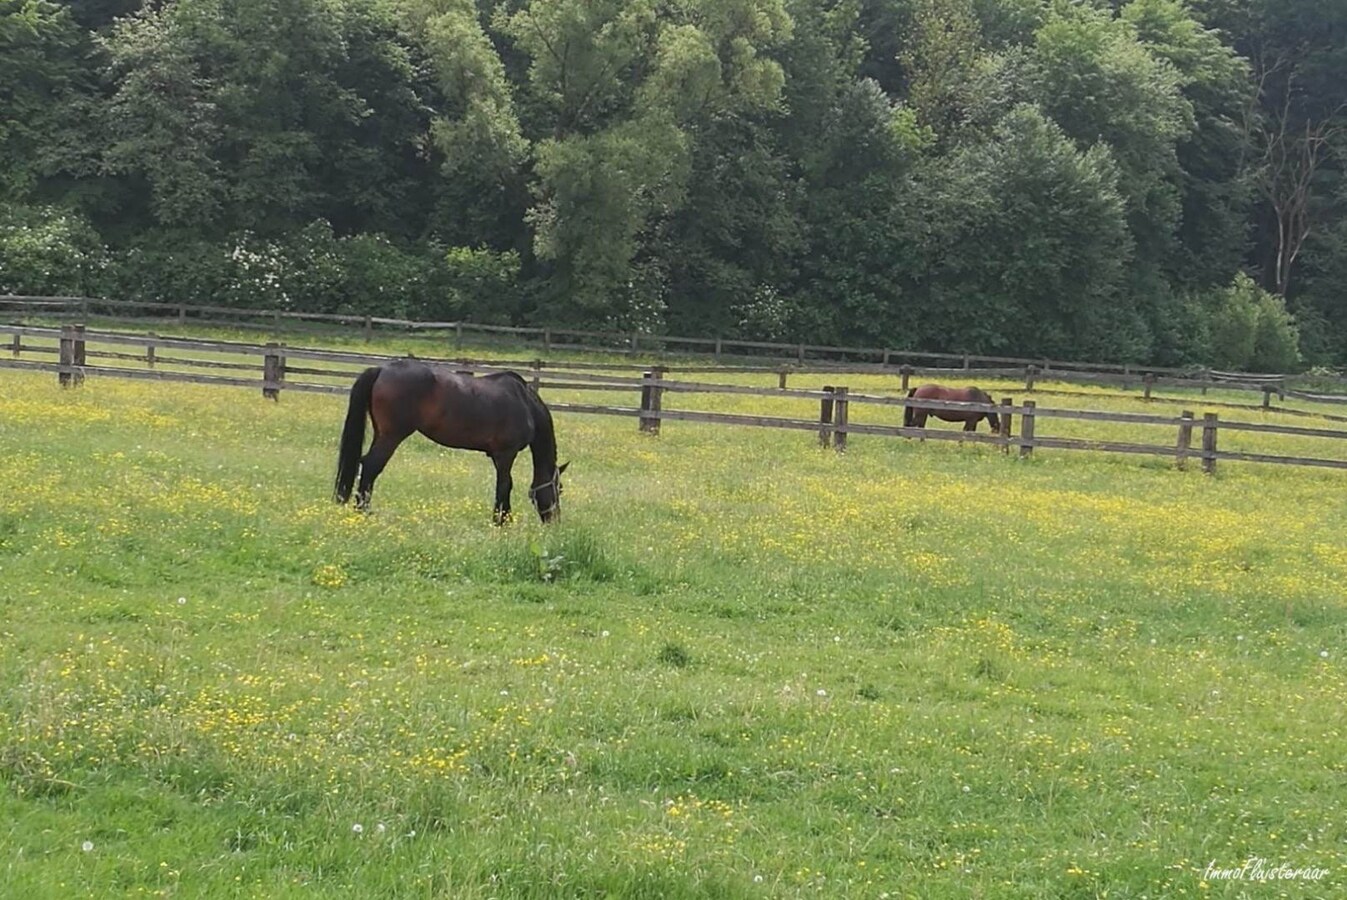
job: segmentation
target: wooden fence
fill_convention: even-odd
[[[743,340],[732,338],[697,338],[627,332],[491,325],[460,321],[418,321],[368,315],[346,315],[273,310],[254,310],[191,304],[108,300],[99,298],[0,295],[0,310],[34,313],[49,317],[168,318],[182,324],[190,322],[276,328],[287,322],[312,322],[356,328],[370,341],[377,327],[453,335],[455,349],[461,349],[465,336],[505,337],[518,342],[540,345],[544,352],[585,350],[660,357],[670,354],[709,356],[718,366],[727,358],[749,358],[792,363],[792,371],[823,368],[840,373],[907,370],[914,375],[926,370],[975,372],[986,377],[1025,377],[1027,390],[1033,390],[1035,379],[1128,386],[1144,385],[1148,398],[1152,388],[1168,386],[1246,390],[1271,394],[1286,386],[1290,375],[1228,372],[1206,368],[1163,367],[1002,356]]]
[[[469,374],[519,370],[539,390],[592,391],[628,393],[635,406],[548,401],[553,410],[636,418],[641,431],[657,436],[664,421],[684,421],[814,431],[821,445],[845,452],[849,435],[871,435],[990,444],[1027,458],[1038,448],[1168,456],[1180,467],[1195,459],[1210,473],[1221,459],[1347,469],[1347,459],[1219,450],[1220,433],[1245,432],[1344,440],[1347,431],[1223,420],[1210,411],[1199,419],[1186,409],[1177,416],[1041,407],[1033,400],[987,404],[912,399],[905,396],[854,393],[845,386],[826,386],[820,390],[711,383],[670,378],[670,368],[656,365],[632,378],[619,373],[616,366],[536,362],[530,366],[462,359],[425,359]],[[0,368],[54,372],[63,386],[76,387],[89,375],[249,387],[276,401],[284,390],[345,395],[358,368],[388,363],[394,357],[293,347],[88,331],[80,324],[56,329],[0,325],[0,334],[8,334],[11,359],[0,359]],[[853,406],[892,407],[899,421],[906,407],[997,413],[1001,424],[995,434],[853,422],[850,416]],[[800,417],[771,416],[666,408],[666,396],[697,393],[797,400],[818,413]],[[1109,422],[1133,428],[1162,429],[1170,436],[1162,443],[1086,439],[1042,433],[1043,420]],[[22,355],[56,355],[54,363],[22,359]]]

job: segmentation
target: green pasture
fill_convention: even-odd
[[[853,435],[846,455],[820,450],[812,433],[667,421],[659,438],[639,434],[633,419],[558,413],[561,459],[569,459],[561,524],[541,527],[517,489],[513,524],[491,528],[492,469],[485,457],[408,440],[380,480],[368,518],[329,501],[344,397],[287,392],[274,404],[252,390],[97,378],[63,392],[51,373],[0,373],[0,896],[54,897],[1328,897],[1345,889],[1347,640],[1344,472],[1228,462],[1213,477],[1164,459],[1042,450],[1026,462],[988,446]],[[695,394],[666,396],[665,407],[812,417],[809,402]],[[1222,434],[1222,448],[1343,457],[1328,439]],[[1322,875],[1274,882],[1206,877],[1257,858]],[[1087,395],[1035,397],[1039,404],[1158,413],[1162,404]],[[1150,442],[1113,424],[1043,421],[1038,433]],[[1316,420],[1219,409],[1222,418],[1334,427]],[[892,376],[846,376],[851,391],[897,392]],[[635,396],[554,392],[547,399],[634,404]],[[853,406],[851,421],[897,422],[899,409]],[[1204,402],[1258,402],[1217,393],[1164,407],[1205,412]],[[792,376],[792,388],[842,382],[838,377]],[[379,339],[377,353],[416,349],[403,339]],[[767,386],[775,376],[698,377]],[[1023,398],[1022,385],[989,383],[992,393]]]

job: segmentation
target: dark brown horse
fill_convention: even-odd
[[[928,408],[917,405],[907,405],[904,410],[904,426],[924,428],[929,414],[946,421],[965,423],[964,431],[975,431],[978,422],[986,417],[993,432],[999,431],[1000,421],[997,413],[971,410]],[[907,396],[911,398],[991,404],[996,403],[989,394],[976,387],[958,388],[948,388],[938,385],[926,384],[909,391]]]
[[[338,503],[348,502],[359,471],[356,508],[368,511],[374,482],[402,441],[417,431],[443,446],[484,452],[496,467],[496,493],[493,520],[499,525],[510,516],[511,470],[516,456],[525,447],[531,447],[534,469],[529,495],[544,523],[559,515],[560,477],[568,464],[558,465],[553,421],[548,408],[523,378],[513,372],[495,373],[480,377],[431,367],[416,360],[398,360],[383,366],[369,368],[359,375],[353,386],[341,439],[334,495]],[[374,436],[368,452],[362,457],[366,416],[374,423]]]

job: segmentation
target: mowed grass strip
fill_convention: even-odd
[[[286,394],[274,404],[247,390],[92,379],[79,391],[59,391],[54,376],[0,372],[0,781],[0,894],[33,898],[158,893],[173,896],[1236,896],[1248,883],[1202,880],[1209,864],[1235,868],[1251,857],[1329,872],[1294,889],[1327,897],[1343,884],[1342,817],[1346,558],[1341,472],[1228,463],[1212,478],[1165,461],[1046,450],[1022,462],[989,447],[854,436],[846,456],[818,450],[814,434],[671,422],[652,440],[627,419],[557,414],[562,459],[570,459],[561,525],[541,528],[519,489],[511,527],[490,528],[491,468],[485,457],[408,440],[380,479],[370,518],[329,502],[344,397]],[[759,398],[716,397],[712,409],[762,413]]]

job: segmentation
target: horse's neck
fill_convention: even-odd
[[[542,484],[552,479],[556,468],[557,451],[553,426],[550,413],[543,407],[539,412],[535,412],[534,438],[530,445],[533,461],[534,471],[533,484]]]

